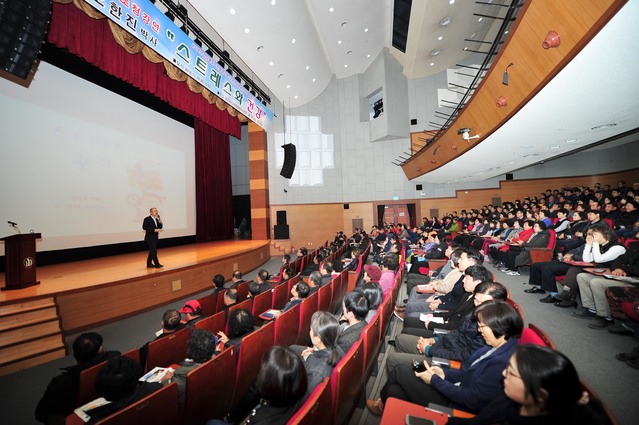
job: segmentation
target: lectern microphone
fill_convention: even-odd
[[[17,223],[11,221],[7,221],[8,224],[14,227],[17,226]]]

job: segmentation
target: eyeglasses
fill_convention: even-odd
[[[505,371],[506,377],[510,376],[521,379],[521,376],[519,375],[517,375],[513,372],[512,371],[510,365],[505,369]]]

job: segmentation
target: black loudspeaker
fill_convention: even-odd
[[[411,119],[410,122],[411,125],[417,125],[417,119]]]
[[[416,186],[416,190],[421,191],[423,188],[422,184],[417,184]]]
[[[280,225],[285,225],[287,222],[287,213],[285,210],[281,210],[276,212],[277,218],[277,224]]]
[[[274,239],[289,239],[289,226],[287,225],[281,225],[279,224],[274,226]]]
[[[295,168],[296,162],[296,146],[291,143],[281,146],[284,150],[284,161],[280,175],[288,179],[292,177]]]
[[[351,206],[347,203],[345,203],[344,205],[343,203],[343,208],[344,210],[348,210],[350,207]]]
[[[26,79],[34,64],[46,34],[51,16],[52,0],[0,0],[0,66],[3,70],[20,78]]]
[[[506,180],[512,180],[514,179],[514,175],[511,173],[507,173],[506,176]]]

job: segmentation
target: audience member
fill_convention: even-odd
[[[53,378],[47,387],[35,410],[35,416],[38,421],[47,424],[64,423],[64,418],[71,413],[78,406],[80,373],[86,369],[120,355],[119,351],[103,351],[103,338],[99,333],[89,332],[78,336],[72,344],[73,355],[77,363],[76,365],[63,368],[63,373]]]
[[[304,360],[308,381],[308,385],[307,394],[309,395],[326,377],[330,377],[334,368],[345,353],[337,346],[338,335],[340,331],[339,324],[336,318],[331,314],[325,311],[317,311],[312,315],[309,334],[312,346],[305,349],[301,355]]]
[[[348,352],[352,345],[359,339],[361,332],[367,323],[365,319],[369,309],[367,300],[362,294],[355,292],[351,292],[345,295],[342,303],[343,315],[347,322],[347,327],[339,333],[338,341],[338,345],[344,353]]]
[[[200,302],[196,300],[191,300],[186,302],[180,312],[183,316],[181,321],[190,331],[194,331],[194,325],[198,322],[207,318],[202,313]]]
[[[179,311],[174,309],[170,309],[164,312],[161,324],[161,332],[157,334],[155,340],[165,337],[175,332],[184,328],[184,327],[181,321],[182,320],[181,315]],[[148,350],[149,341],[140,348],[140,364],[144,368],[146,361]]]
[[[224,344],[224,348],[228,348],[234,346],[239,350],[243,338],[255,330],[255,321],[250,311],[246,309],[239,309],[231,312],[228,317],[228,336],[222,331],[217,332],[218,340]]]

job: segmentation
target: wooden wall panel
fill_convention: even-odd
[[[158,307],[206,290],[212,287],[211,277],[219,273],[229,277],[235,269],[244,272],[256,269],[270,259],[270,248],[268,243],[261,247],[249,252],[179,270],[170,271],[120,282],[87,288],[86,290],[61,294],[56,297],[63,330],[67,333],[81,330],[136,314],[154,308]],[[172,291],[172,282],[181,280],[181,290]]]
[[[350,237],[352,233],[352,219],[363,219],[363,227],[368,233],[373,224],[375,224],[374,217],[374,207],[372,202],[364,202],[362,203],[349,203],[349,210],[343,210],[343,221],[342,230]]]
[[[283,210],[287,211],[287,221],[289,228],[291,244],[296,250],[300,247],[303,246],[310,250],[325,242],[327,240],[332,241],[336,231],[343,230],[344,223],[343,218],[343,204],[313,204],[291,205],[275,205],[271,210],[271,223],[276,223],[276,211]],[[270,231],[273,232],[272,226]]]

